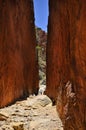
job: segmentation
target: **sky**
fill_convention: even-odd
[[[47,32],[48,16],[49,15],[48,8],[48,0],[33,0],[34,4],[34,8],[35,20],[35,25],[41,28]]]

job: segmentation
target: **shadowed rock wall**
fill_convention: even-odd
[[[36,60],[35,53],[35,47],[36,43],[35,39],[34,20],[33,9],[33,5],[32,0],[9,0],[1,0],[0,3],[0,107],[2,107],[11,103],[18,99],[18,98],[27,96],[28,95],[36,92],[37,91],[38,83],[38,73]]]
[[[63,121],[65,130],[85,130],[86,128],[86,42],[86,13],[86,7],[85,0],[73,0],[55,0],[57,1],[50,0],[49,4],[50,12],[49,18],[48,33],[47,54],[47,88],[46,92],[48,95],[50,97],[56,101],[57,99],[57,109],[59,112],[60,116]]]

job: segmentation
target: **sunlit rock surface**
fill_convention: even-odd
[[[46,84],[46,51],[47,37],[47,33],[40,28],[36,27],[35,26],[36,34],[36,38],[37,44],[36,49],[38,58],[39,72],[39,87],[44,84],[45,86]]]

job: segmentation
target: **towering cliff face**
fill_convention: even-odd
[[[37,67],[35,53],[35,42],[36,44],[35,37],[34,22],[33,9],[33,5],[31,0],[8,0],[0,1],[0,107],[2,107],[12,102],[21,97],[26,96],[32,93],[35,93],[37,89],[38,83],[38,76]]]
[[[86,43],[85,45],[86,39],[86,23],[85,25],[86,17],[86,7],[85,0],[78,0],[80,1],[74,0],[62,0],[54,0],[56,1],[50,0],[49,6],[50,6],[49,26],[48,27],[49,35],[48,33],[47,53],[47,89],[46,93],[53,99],[56,100],[57,97],[57,108],[62,119],[64,124],[64,129],[67,130],[85,130],[86,128],[86,78],[85,80],[86,74],[86,57],[85,59],[86,53]]]
[[[49,14],[50,12],[49,20],[48,31],[48,35],[47,52],[47,88],[46,92],[52,99],[56,100],[58,92],[58,87],[63,83],[63,79],[65,84],[68,81],[67,76],[69,79],[69,76],[70,72],[68,75],[69,70],[68,66],[69,62],[69,49],[68,51],[69,43],[69,39],[68,41],[69,36],[68,32],[69,32],[68,22],[65,17],[66,17],[67,13],[66,9],[65,8],[66,5],[65,4],[63,9],[63,7],[58,7],[60,6],[59,3],[61,3],[66,4],[63,2],[59,2],[58,0],[55,2],[52,1],[54,0],[50,0],[49,7]],[[66,70],[66,74],[65,72]]]

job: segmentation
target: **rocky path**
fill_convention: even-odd
[[[1,109],[0,110],[0,130],[63,130],[62,124],[60,119],[59,119],[58,115],[56,111],[56,106],[52,106],[52,103],[50,99],[45,95],[41,95],[37,96],[31,96],[25,100],[21,101],[17,101],[14,105]]]

